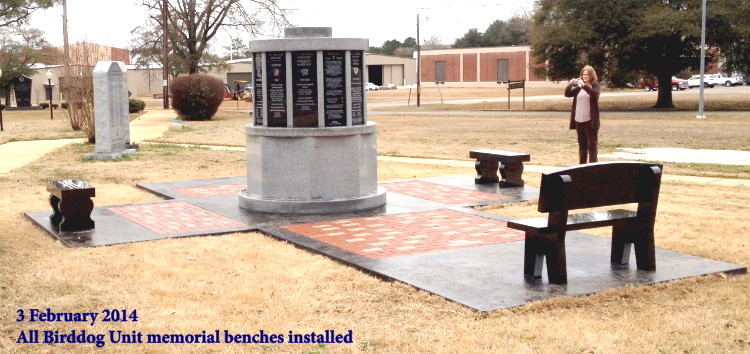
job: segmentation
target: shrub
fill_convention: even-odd
[[[141,111],[145,109],[145,103],[143,100],[137,99],[129,99],[129,113],[136,113]]]
[[[39,104],[42,108],[42,109],[46,109],[49,108],[50,104],[49,106],[49,103],[45,102],[43,102]]]
[[[216,78],[207,75],[197,74],[190,74],[192,75],[180,76],[172,80],[170,87],[170,92],[172,99],[172,108],[176,110],[185,120],[209,120],[217,111],[223,100],[224,89],[224,85],[222,81]]]

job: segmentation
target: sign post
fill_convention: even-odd
[[[510,90],[519,88],[523,89],[523,110],[525,110],[525,80],[520,80],[522,81],[509,81],[507,89],[508,95],[508,109],[510,109]]]

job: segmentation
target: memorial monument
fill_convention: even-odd
[[[93,73],[94,103],[96,153],[87,154],[83,157],[89,159],[110,160],[120,158],[127,155],[135,154],[136,150],[130,142],[127,78],[127,70],[123,62],[111,61],[99,61],[95,67]]]
[[[385,190],[377,185],[376,124],[367,120],[364,80],[365,54],[369,44],[367,39],[345,38],[332,38],[330,27],[298,27],[285,29],[285,38],[251,41],[249,47],[253,53],[254,123],[246,126],[247,168],[247,189],[240,193],[239,203],[242,208],[258,212],[296,214],[321,214],[359,211],[384,206],[386,199]]]

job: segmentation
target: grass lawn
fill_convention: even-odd
[[[0,325],[0,352],[79,352],[96,350],[93,344],[15,344],[21,331],[31,330],[105,334],[114,331],[166,334],[196,334],[218,330],[233,333],[304,333],[353,330],[354,344],[110,344],[103,347],[116,352],[273,352],[312,353],[367,352],[390,353],[425,352],[466,353],[515,352],[664,352],[737,353],[750,351],[750,276],[713,275],[645,286],[615,289],[583,297],[565,297],[482,314],[400,282],[387,282],[322,256],[255,232],[219,236],[172,239],[95,248],[69,249],[24,218],[23,212],[49,209],[45,181],[61,179],[82,179],[97,187],[96,206],[160,200],[134,186],[139,183],[245,175],[245,153],[146,143],[135,157],[112,162],[82,160],[82,154],[95,151],[90,144],[71,144],[0,177],[0,189],[5,192],[0,208],[0,299],[4,315]],[[538,115],[512,114],[469,114],[437,111],[431,116],[389,114],[385,112],[369,117],[378,123],[379,154],[467,160],[470,148],[492,148],[531,152],[532,164],[564,166],[576,163],[575,133],[568,131],[565,112]],[[709,185],[684,182],[663,182],[656,224],[656,247],[742,265],[750,265],[750,187]],[[628,113],[607,115],[601,132],[602,154],[619,146],[720,148],[750,151],[750,119],[746,114],[725,112],[702,122],[689,115]],[[243,126],[251,120],[247,114],[233,112],[233,101],[211,122],[186,122],[187,131],[169,133],[159,141],[244,146]],[[50,308],[53,312],[100,312],[106,309],[138,310],[138,322],[64,323],[16,322],[19,310]],[[473,169],[439,165],[379,161],[379,181],[457,174],[474,176]],[[750,178],[748,168],[714,165],[665,164],[665,173]],[[514,218],[537,216],[536,201],[483,209]],[[2,142],[26,139],[18,137],[56,137],[55,127],[36,135],[19,128],[9,129],[7,123]],[[524,179],[531,185],[538,185],[539,173],[525,172]],[[609,229],[596,229],[590,232],[607,238]],[[60,137],[77,136],[60,126]]]

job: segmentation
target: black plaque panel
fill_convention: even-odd
[[[325,126],[346,126],[346,109],[345,78],[345,51],[323,51],[323,58],[324,82],[324,94]]]
[[[266,94],[268,117],[268,127],[287,127],[286,84],[286,56],[285,52],[268,52],[266,55]]]
[[[364,125],[364,93],[363,89],[364,51],[351,51],[351,85],[352,125]]]
[[[254,73],[253,76],[253,87],[254,125],[259,126],[263,126],[263,82],[262,57],[262,53],[254,53],[253,58]]]
[[[292,53],[292,69],[293,101],[293,127],[318,127],[318,102],[317,79],[317,57],[315,51],[301,51]]]

